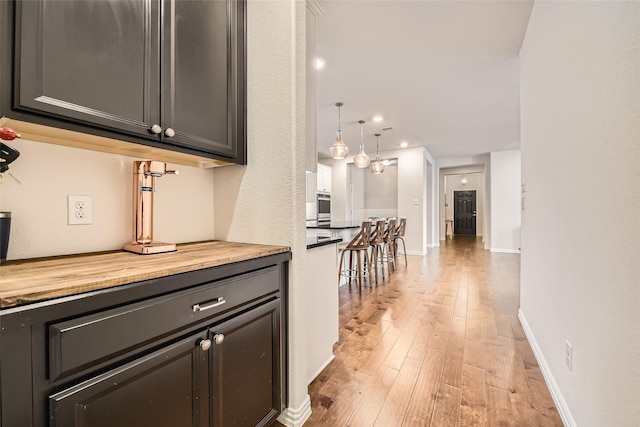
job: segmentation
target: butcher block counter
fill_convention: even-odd
[[[122,251],[103,252],[44,258],[11,261],[0,264],[0,308],[4,308],[118,286],[242,261],[290,251],[289,247],[239,243],[220,241],[209,241],[194,243],[180,244],[177,251],[163,254],[140,255]]]

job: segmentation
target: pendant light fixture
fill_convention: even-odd
[[[342,137],[340,110],[344,104],[342,102],[338,102],[335,104],[338,108],[338,124],[337,137],[335,143],[330,147],[330,151],[332,158],[338,160],[345,159],[348,153],[348,147],[344,143]]]
[[[365,121],[363,120],[358,121],[361,125],[361,137],[360,150],[358,154],[354,158],[354,163],[356,167],[361,168],[366,168],[369,164],[370,161],[368,156],[364,150],[364,125]]]
[[[383,163],[379,158],[379,139],[380,133],[375,133],[376,139],[376,160],[372,162],[371,163],[371,172],[374,174],[380,174],[384,172],[385,165]]]

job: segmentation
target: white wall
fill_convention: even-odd
[[[9,143],[21,153],[9,170],[20,182],[13,179],[6,172],[0,188],[0,210],[12,212],[12,219],[8,259],[18,259],[120,249],[132,239],[132,183],[133,161],[143,159],[18,139]],[[213,170],[169,164],[169,169],[177,169],[181,174],[167,176],[157,179],[157,191],[154,195],[154,239],[174,243],[212,239],[214,234],[213,217]],[[67,225],[67,195],[92,195],[93,225]]]
[[[521,205],[520,192],[521,172],[521,155],[520,150],[511,150],[509,151],[495,152],[491,153],[491,180],[492,186],[491,209],[493,213],[491,235],[491,252],[520,253]]]
[[[247,43],[248,47],[247,82],[248,109],[247,114],[248,138],[248,166],[231,166],[215,169],[215,238],[235,241],[287,245],[291,247],[293,256],[289,272],[289,407],[279,419],[288,426],[300,426],[311,412],[307,387],[307,286],[305,278],[306,243],[305,212],[305,69],[306,43],[305,36],[306,4],[299,1],[252,1],[248,1]]]
[[[382,174],[377,175],[370,173],[370,168],[360,169],[350,163],[348,167],[350,172],[352,188],[351,195],[353,201],[353,205],[351,218],[357,220],[370,217],[392,217],[398,215],[398,169],[397,165],[391,165],[387,166]]]
[[[640,208],[640,24],[640,2],[535,2],[521,53],[522,176],[526,179],[525,209],[522,213],[521,317],[564,416],[565,425],[596,426],[640,426],[640,234],[638,224]],[[573,345],[573,372],[564,365],[564,350],[567,339]]]

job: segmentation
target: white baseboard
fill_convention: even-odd
[[[406,251],[406,255],[425,256],[426,254],[426,252],[422,251]],[[401,255],[404,253],[401,251],[399,251],[399,254]]]
[[[297,408],[285,408],[278,418],[277,420],[282,424],[288,427],[302,427],[305,421],[310,417],[311,413],[311,404],[310,397],[308,393],[303,403]]]
[[[563,422],[566,427],[578,427],[565,400],[555,380],[540,348],[527,322],[524,314],[521,309],[518,310],[518,316],[527,338],[549,389]]]
[[[506,253],[519,254],[522,252],[518,249],[508,249],[494,248],[490,248],[490,252],[501,253]]]

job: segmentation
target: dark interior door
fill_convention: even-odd
[[[454,233],[457,235],[476,235],[476,190],[471,190],[469,191],[454,191]]]

